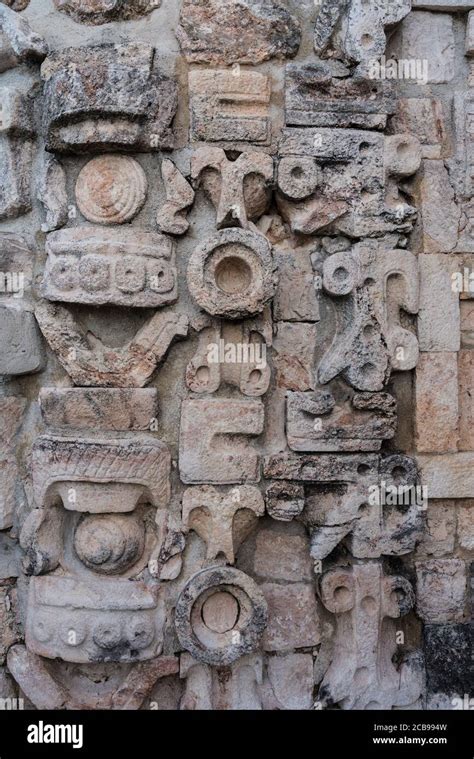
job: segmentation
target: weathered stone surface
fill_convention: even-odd
[[[474,491],[474,453],[464,453],[437,455],[418,455],[417,459],[420,465],[422,482],[428,489],[430,498],[452,499],[471,498]]]
[[[270,245],[264,236],[248,230],[234,229],[224,229],[195,249],[189,261],[187,272],[187,282],[189,290],[199,306],[209,314],[232,318],[251,316],[262,312],[266,303],[274,296],[276,279]]]
[[[188,530],[194,530],[206,543],[206,559],[211,560],[223,555],[230,564],[234,564],[235,554],[239,547],[254,527],[258,518],[263,515],[265,510],[263,498],[257,487],[247,485],[220,492],[209,484],[198,487],[188,488],[183,495],[182,516],[184,528]]]
[[[320,391],[313,393],[300,393],[288,392],[287,397],[287,422],[286,427],[289,447],[296,451],[375,451],[380,449],[383,440],[392,438],[395,433],[396,423],[396,400],[387,393],[355,393],[351,401],[337,403],[330,391]]]
[[[418,261],[420,272],[420,307],[418,317],[418,335],[420,350],[424,352],[442,352],[459,351],[460,345],[460,319],[459,296],[454,290],[452,275],[458,271],[459,264],[456,257],[452,256],[431,254],[419,256]]]
[[[295,323],[289,322],[278,322],[274,346],[274,362],[277,386],[284,389],[303,391],[313,389],[314,385],[314,349],[317,333],[317,327],[314,323],[302,322]]]
[[[453,352],[440,352],[436,353],[422,353],[416,368],[416,416],[415,420],[416,438],[416,445],[419,452],[441,452],[456,451],[459,437],[458,373],[457,354]]]
[[[76,429],[124,431],[148,431],[152,422],[158,418],[158,392],[155,388],[139,389],[91,389],[75,388],[71,389],[51,388],[42,388],[40,394],[40,403],[43,420],[50,426],[61,429]]]
[[[471,692],[472,672],[472,650],[474,642],[474,632],[472,624],[444,624],[440,625],[432,624],[427,624],[424,628],[425,659],[427,676],[427,685],[429,694],[445,694],[451,697],[462,697]],[[454,707],[450,699],[450,708]]]
[[[259,654],[253,654],[245,655],[225,667],[212,667],[195,660],[187,652],[180,655],[180,677],[185,680],[185,691],[180,703],[180,710],[262,710],[261,688],[263,673],[263,660]]]
[[[417,581],[417,602],[416,606],[417,614],[427,623],[447,623],[460,622],[464,621],[467,587],[466,566],[464,561],[457,559],[433,559],[433,560],[416,563]]]
[[[446,253],[454,249],[457,239],[460,211],[454,200],[454,192],[450,182],[448,173],[442,161],[432,161],[424,160],[419,188],[419,196],[422,230],[423,253]]]
[[[67,692],[52,676],[42,658],[31,652],[24,645],[15,645],[8,651],[8,667],[15,680],[32,703],[39,709],[64,709],[69,701]]]
[[[274,482],[267,488],[265,496],[266,509],[269,515],[274,519],[278,521],[288,522],[302,513],[305,504],[304,497],[304,488],[300,485],[289,482]]]
[[[187,211],[194,201],[195,192],[172,161],[164,157],[161,164],[161,174],[165,188],[166,198],[165,204],[158,210],[157,217],[157,222],[161,231],[171,234],[180,235],[185,233],[189,227],[189,223],[186,218]]]
[[[98,25],[115,21],[124,21],[137,19],[151,12],[162,4],[160,0],[115,0],[74,0],[53,0],[57,9],[64,12],[79,23],[84,23],[94,25]]]
[[[457,521],[458,540],[461,547],[469,551],[474,551],[474,500],[468,498],[465,503],[461,504],[458,510]]]
[[[216,209],[216,225],[219,230],[229,226],[245,228],[249,228],[249,221],[256,221],[266,210],[270,198],[269,185],[273,178],[273,162],[271,156],[262,152],[243,152],[235,161],[229,161],[223,149],[216,147],[199,148],[192,157],[191,166],[192,176],[196,183],[201,185]]]
[[[67,190],[66,187],[66,173],[63,167],[59,161],[51,155],[46,154],[43,160],[41,171],[37,186],[37,198],[42,204],[45,211],[46,220],[42,225],[42,232],[48,232],[61,228],[67,223],[68,215]]]
[[[296,582],[312,580],[312,565],[308,550],[308,540],[301,534],[289,535],[270,529],[264,529],[257,534],[253,568],[256,574],[268,580]]]
[[[304,482],[314,481],[321,482],[357,482],[359,475],[378,471],[379,457],[373,454],[347,455],[340,456],[332,454],[323,457],[309,454],[297,455],[293,453],[281,453],[264,457],[263,470],[264,476],[269,479],[286,480],[300,480]]]
[[[420,141],[424,158],[441,158],[441,148],[447,137],[442,103],[439,99],[411,97],[413,98],[398,98],[397,103],[397,110],[392,120],[392,128],[397,133],[404,133],[415,134]]]
[[[419,303],[417,259],[408,251],[378,249],[368,241],[356,244],[351,252],[338,252],[325,260],[323,271],[323,285],[325,292],[339,300],[338,330],[331,345],[319,364],[318,378],[321,383],[325,384],[340,374],[358,391],[381,391],[389,377],[391,369],[402,370],[412,369],[416,365],[418,357],[418,345],[416,336],[401,324],[401,312],[417,313]],[[395,292],[389,293],[388,282],[391,277],[397,277],[400,285]]]
[[[427,73],[427,83],[434,84],[449,82],[454,78],[454,42],[453,19],[451,15],[443,13],[431,13],[423,11],[417,11],[409,14],[400,27],[390,48],[392,55],[404,59],[410,58],[428,62]]]
[[[163,306],[174,302],[177,298],[177,275],[173,240],[156,232],[148,232],[129,227],[108,229],[88,226],[71,228],[50,233],[47,238],[46,247],[48,255],[42,286],[42,295],[52,301],[98,305],[109,304],[145,308]]]
[[[283,58],[295,56],[299,48],[301,33],[299,24],[283,5],[271,0],[183,0],[180,18],[180,25],[177,29],[176,34],[186,60],[191,63],[205,63],[213,65],[241,63],[257,64],[272,58]]]
[[[76,183],[75,191],[78,207],[82,214],[88,221],[98,224],[121,224],[131,221],[141,209],[145,201],[147,192],[147,181],[145,172],[137,161],[127,156],[109,154],[97,157],[88,162],[79,173]]]
[[[274,256],[278,269],[279,283],[273,303],[273,309],[275,320],[289,322],[315,322],[320,320],[319,305],[315,289],[313,285],[314,275],[311,264],[310,253],[307,249],[291,249],[275,248]],[[295,292],[301,293],[298,298],[294,298]],[[281,172],[281,162],[279,170]]]
[[[142,387],[150,380],[158,365],[164,358],[169,347],[176,338],[186,336],[188,327],[187,318],[170,313],[163,314],[157,313],[138,331],[133,340],[123,347],[113,350],[97,338],[91,346],[84,332],[67,309],[42,302],[36,308],[36,316],[42,331],[51,348],[66,371],[77,385],[112,387]]]
[[[458,355],[459,400],[459,443],[458,447],[460,451],[474,451],[474,352],[471,350],[461,350]]]
[[[267,349],[272,344],[271,323],[267,308],[262,317],[235,323],[222,323],[215,319],[204,317],[193,325],[199,332],[199,341],[197,350],[186,369],[186,384],[195,393],[213,393],[224,383],[238,387],[243,394],[252,397],[262,396],[268,389],[271,377],[271,371],[267,358]]]
[[[409,583],[404,577],[384,576],[380,563],[372,562],[364,565],[356,565],[350,568],[335,568],[326,573],[321,580],[321,599],[326,608],[336,616],[336,633],[332,662],[320,686],[318,699],[326,706],[338,704],[341,709],[390,709],[394,707],[416,708],[423,692],[422,660],[416,656],[411,660],[402,660],[396,667],[392,660],[396,652],[396,626],[394,620],[406,614],[414,603],[414,593]]]
[[[264,407],[261,402],[254,400],[238,400],[212,399],[210,400],[184,400],[181,407],[181,418],[179,452],[179,466],[181,479],[187,484],[200,483],[224,484],[256,482],[260,479],[259,457],[255,449],[246,438],[259,435],[263,432]],[[235,443],[235,436],[239,436],[239,442]]]
[[[241,571],[228,567],[213,567],[201,571],[191,577],[183,589],[178,599],[175,614],[175,624],[179,639],[183,648],[191,653],[198,661],[214,665],[228,665],[255,649],[267,624],[267,604],[261,591],[252,579]]]
[[[283,656],[269,657],[267,665],[268,686],[264,681],[263,690],[267,685],[269,693],[265,695],[264,703],[266,709],[291,710],[307,710],[311,708],[313,701],[312,697],[314,685],[313,666],[313,657],[309,654],[296,653]]]
[[[266,582],[260,586],[268,605],[268,625],[263,636],[263,647],[265,651],[281,651],[316,646],[320,643],[319,617],[316,599],[312,584],[299,582],[282,585],[270,582]]]
[[[314,48],[318,55],[332,54],[331,50],[327,50],[331,38],[336,32],[333,46],[338,56],[342,56],[350,62],[369,62],[380,57],[384,53],[386,44],[385,29],[390,30],[409,13],[411,6],[410,0],[397,0],[388,4],[382,3],[365,3],[361,0],[352,0],[348,3],[344,0],[325,0],[320,6],[314,30]]]
[[[170,127],[177,107],[177,93],[174,81],[162,75],[154,64],[154,50],[149,44],[105,44],[96,46],[61,49],[50,54],[42,66],[45,104],[44,113],[44,128],[47,134],[47,150],[63,152],[102,151],[113,150],[150,151],[172,146],[173,139]]]
[[[26,96],[10,88],[0,88],[0,221],[17,217],[26,213],[31,209],[31,180],[33,149],[34,129],[31,110],[31,103]]]
[[[27,62],[41,62],[47,54],[48,50],[45,41],[31,29],[26,21],[14,11],[22,8],[11,9],[0,3],[0,73]]]
[[[394,113],[396,106],[392,88],[389,83],[364,78],[354,79],[349,76],[349,70],[337,65],[321,61],[316,63],[302,65],[298,64],[287,64],[285,75],[285,113],[287,126],[343,127],[352,128],[385,129],[388,115]]]
[[[19,397],[12,396],[0,398],[0,438],[1,442],[0,453],[0,530],[6,530],[12,526],[16,504],[16,491],[19,475],[16,457],[16,437],[21,424],[26,405],[26,399]]]
[[[454,501],[430,501],[428,504],[425,527],[421,542],[417,550],[418,554],[432,556],[436,558],[442,557],[451,554],[455,548],[456,526],[456,510]]]
[[[271,84],[269,77],[257,71],[240,70],[237,77],[233,71],[221,70],[190,70],[189,77],[190,107],[191,113],[191,137],[196,140],[227,143],[253,143],[259,145],[267,145],[271,138],[270,106]]]
[[[1,304],[0,309],[0,342],[3,348],[0,354],[0,374],[13,376],[33,373],[39,371],[42,367],[43,362],[41,340],[37,324],[34,315],[30,312],[23,309],[19,306]]]

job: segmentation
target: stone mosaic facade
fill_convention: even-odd
[[[0,4],[0,459],[0,699],[20,699],[30,709],[451,709],[472,690],[472,600],[474,548],[474,2],[459,0],[3,0]]]

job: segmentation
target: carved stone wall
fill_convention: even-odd
[[[474,1],[450,0],[1,0],[0,13],[0,698],[21,698],[30,709],[452,709],[472,688],[471,672],[474,541]]]

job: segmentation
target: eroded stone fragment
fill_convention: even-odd
[[[273,482],[267,489],[265,495],[265,501],[267,513],[274,519],[279,521],[288,522],[301,514],[304,508],[305,503],[304,498],[304,490],[303,486],[290,482]]]
[[[274,249],[274,258],[277,264],[279,281],[278,286],[273,302],[273,312],[276,320],[287,322],[316,322],[320,320],[319,304],[314,285],[314,273],[311,265],[310,252],[307,248],[278,248]],[[279,172],[281,172],[282,162],[280,162]],[[298,297],[294,298],[297,291]]]
[[[318,645],[320,641],[320,626],[318,608],[313,584],[305,582],[296,582],[285,584],[279,584],[275,582],[265,582],[260,587],[268,604],[268,625],[264,633],[262,643],[265,651],[287,651],[297,648],[307,648]]]
[[[142,387],[148,382],[174,340],[187,335],[188,325],[187,317],[170,313],[157,313],[138,331],[133,340],[120,348],[112,349],[97,338],[91,341],[87,333],[80,327],[69,310],[63,307],[42,302],[37,305],[35,313],[43,334],[60,362],[75,384],[90,387]]]
[[[262,317],[235,323],[223,322],[205,317],[193,326],[199,331],[199,343],[196,352],[186,368],[186,384],[195,393],[208,393],[215,392],[223,382],[230,385],[237,386],[244,395],[255,397],[263,395],[268,389],[271,377],[271,370],[267,360],[267,349],[272,343],[271,315],[267,311]]]
[[[461,453],[450,453],[434,455],[418,455],[417,460],[420,466],[422,482],[428,489],[429,498],[445,499],[471,498],[474,491],[474,452],[463,452]]]
[[[18,467],[15,453],[16,447],[15,442],[22,420],[26,405],[26,399],[19,397],[12,396],[0,398],[0,526],[0,530],[6,530],[12,526],[16,504],[16,489],[19,476]]]
[[[15,11],[22,8],[11,9],[0,3],[0,73],[27,62],[40,62],[46,57],[48,50],[47,45],[41,37],[31,30],[26,20],[18,15]]]
[[[464,708],[464,694],[470,694],[472,686],[472,652],[474,644],[474,629],[472,624],[426,624],[423,631],[428,693],[430,697],[428,708],[440,708],[429,704],[437,702],[441,698],[444,702],[441,708]]]
[[[92,389],[76,388],[42,388],[40,394],[40,403],[43,420],[50,426],[57,428],[122,431],[147,431],[158,415],[158,392],[155,388],[137,389],[108,389],[96,388]]]
[[[454,623],[464,621],[465,609],[467,597],[467,581],[466,564],[462,559],[433,559],[433,560],[416,563],[417,581],[417,613],[425,623]]]
[[[216,210],[216,225],[218,229],[237,226],[245,229],[249,227],[249,221],[255,222],[266,210],[270,200],[270,191],[269,186],[273,179],[273,160],[268,154],[261,152],[243,152],[235,161],[230,161],[221,147],[204,147],[197,150],[192,157],[191,170],[193,179],[203,186],[204,190],[211,200]]]
[[[57,9],[65,13],[76,21],[92,25],[99,25],[113,21],[124,21],[137,19],[151,12],[161,6],[161,0],[53,0]]]
[[[277,322],[277,332],[274,343],[273,361],[275,366],[277,387],[287,390],[306,391],[314,388],[314,354],[318,328],[316,324],[307,322]]]
[[[27,97],[13,89],[7,88],[0,88],[0,221],[17,217],[26,213],[31,210],[31,189],[34,128],[32,119],[31,104]]]
[[[180,677],[185,679],[185,690],[179,706],[181,710],[259,710],[263,709],[260,689],[263,673],[263,661],[261,655],[257,654],[244,655],[239,659],[224,667],[214,667],[195,660],[190,654],[184,653],[180,657]]]
[[[157,222],[160,229],[164,232],[171,234],[180,235],[185,233],[189,227],[189,223],[186,218],[187,211],[194,201],[195,192],[172,161],[165,158],[161,164],[161,172],[166,194],[166,203],[158,210],[157,217]]]
[[[207,547],[206,560],[216,559],[221,553],[225,556],[228,563],[233,564],[236,552],[243,541],[254,527],[258,518],[264,514],[264,503],[263,498],[258,488],[248,485],[233,488],[224,492],[208,485],[188,488],[183,495],[182,516],[184,527],[188,530],[194,530],[205,542]]]
[[[191,294],[201,308],[211,315],[232,318],[251,316],[262,312],[265,304],[274,296],[276,281],[271,248],[264,235],[247,230],[230,228],[222,230],[196,248],[190,258],[187,271],[187,282]]]
[[[248,440],[248,436],[255,436],[263,433],[264,407],[262,403],[256,400],[208,399],[210,400],[186,400],[182,402],[179,450],[179,466],[181,479],[187,484],[200,483],[225,484],[256,482],[260,479],[259,456]]]
[[[459,402],[459,444],[458,446],[460,451],[470,451],[474,450],[474,393],[473,389],[474,367],[474,352],[471,350],[461,350],[458,355]]]
[[[267,624],[267,604],[261,591],[252,579],[242,572],[230,567],[214,567],[200,571],[192,576],[183,589],[178,599],[175,614],[176,629],[181,645],[198,661],[213,665],[225,666],[253,651],[256,647]]]
[[[415,708],[420,706],[420,699],[423,693],[423,670],[421,658],[418,653],[403,659],[396,666],[392,661],[397,652],[395,620],[409,612],[414,602],[414,593],[408,581],[404,577],[384,576],[381,565],[377,562],[356,565],[350,568],[335,568],[326,573],[321,580],[321,598],[325,607],[336,616],[336,634],[332,661],[319,689],[319,700],[326,706],[338,704],[341,709],[391,709],[395,707]]]
[[[242,69],[236,77],[233,71],[222,70],[190,70],[189,77],[190,107],[191,113],[191,135],[194,140],[228,143],[254,143],[258,145],[268,145],[271,137],[270,104],[271,87],[270,78],[260,72]]]
[[[61,49],[53,52],[42,65],[45,104],[43,117],[48,150],[61,152],[106,151],[150,151],[173,146],[171,124],[177,108],[177,92],[175,82],[161,74],[154,63],[154,49],[147,44],[125,43]]]
[[[66,173],[60,162],[52,155],[45,153],[43,159],[37,186],[37,198],[42,204],[46,215],[46,219],[42,226],[42,231],[47,232],[55,230],[60,228],[66,224],[68,217],[68,208],[66,184]]]
[[[422,231],[423,252],[431,254],[436,253],[442,254],[450,252],[455,248],[458,237],[458,230],[460,219],[460,210],[455,201],[453,188],[451,184],[449,175],[443,161],[425,160],[422,166],[421,179],[419,187],[419,201]]]
[[[105,156],[97,157],[88,162],[81,170],[76,181],[75,193],[78,206],[83,216],[92,223],[109,225],[120,224],[131,221],[141,209],[145,201],[147,192],[147,179],[144,170],[136,160],[127,156],[109,154]]]
[[[433,254],[427,255],[419,255],[418,262],[420,273],[420,305],[418,317],[418,338],[421,352],[443,352],[460,351],[460,318],[459,295],[453,288],[453,282],[452,275],[459,270],[459,263],[456,257],[443,254]]]
[[[415,422],[416,444],[417,450],[422,453],[442,453],[453,452],[457,450],[459,435],[458,367],[458,355],[453,352],[421,353],[416,370],[415,390],[416,394]]]
[[[313,393],[300,393],[290,392],[287,396],[287,422],[286,427],[289,447],[296,451],[375,451],[380,449],[383,440],[393,438],[396,427],[396,400],[387,393],[356,393],[350,401],[337,403],[330,391],[320,391]]]
[[[272,58],[283,58],[296,56],[301,38],[301,30],[298,22],[285,7],[273,0],[183,0],[180,17],[180,24],[177,29],[176,34],[186,60],[191,63],[206,63],[212,65],[242,63],[256,64]]]
[[[94,305],[113,304],[123,306],[147,308],[163,306],[174,302],[177,298],[177,274],[175,263],[174,243],[171,238],[156,232],[148,232],[131,227],[106,229],[92,226],[70,228],[48,234],[46,248],[48,254],[41,291],[48,300],[71,303],[84,303]]]
[[[395,34],[390,46],[391,54],[398,59],[413,59],[426,63],[426,83],[435,84],[448,82],[453,79],[455,72],[455,44],[453,22],[453,16],[447,13],[433,13],[417,10],[409,14]],[[410,0],[401,0],[408,6],[403,16],[407,15],[411,4]],[[387,7],[392,7],[391,2]]]
[[[262,689],[264,693],[264,705],[266,710],[311,710],[313,700],[312,696],[314,687],[313,660],[312,655],[305,653],[291,653],[286,655],[276,657],[272,656],[268,658],[267,667],[267,678],[264,682]]]
[[[41,338],[34,314],[18,305],[2,305],[0,307],[0,343],[2,347],[0,354],[0,374],[13,376],[34,373],[42,369],[43,361]]]

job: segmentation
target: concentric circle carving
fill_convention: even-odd
[[[133,219],[141,209],[146,199],[147,183],[145,172],[138,162],[131,157],[119,155],[106,155],[94,158],[85,165],[79,174],[76,184],[76,198],[78,206],[83,216],[88,220],[94,223],[108,225],[125,223]]]

